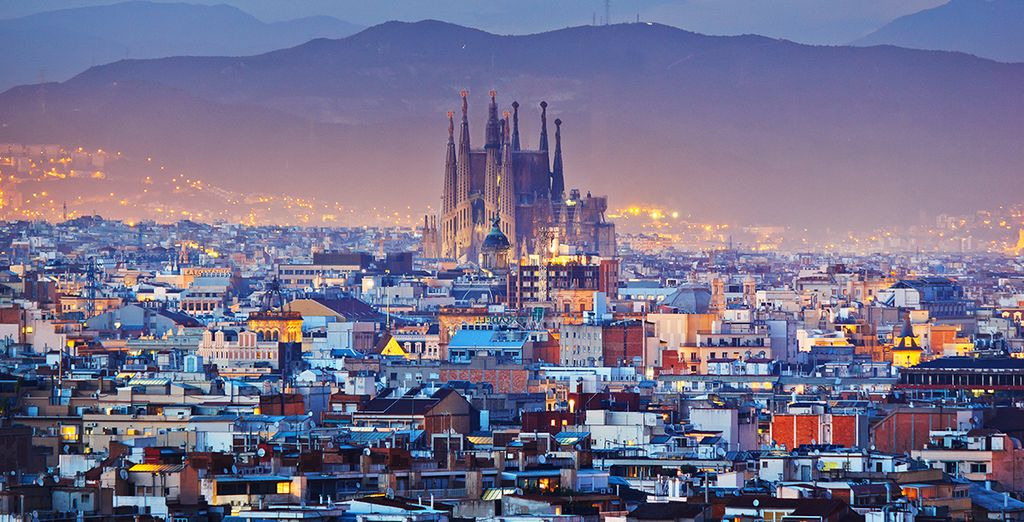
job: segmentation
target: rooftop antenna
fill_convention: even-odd
[[[611,0],[605,0],[604,4],[605,12],[605,25],[609,25],[610,23],[610,12]]]

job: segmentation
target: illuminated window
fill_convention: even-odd
[[[78,427],[74,425],[65,425],[61,427],[61,437],[63,441],[68,442],[76,442],[79,440]]]
[[[290,494],[290,482],[277,482],[277,494]]]

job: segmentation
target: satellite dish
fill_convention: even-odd
[[[45,483],[45,477],[43,476],[41,476],[37,478],[36,483],[39,486],[43,486]]]
[[[119,475],[122,480],[127,480],[129,475],[127,470],[123,468],[119,470]]]
[[[262,447],[259,447],[257,451],[257,456],[261,458],[264,458],[266,455],[266,449]]]
[[[67,444],[66,443],[63,447],[64,454],[65,453],[69,453],[70,451],[70,446]]]
[[[364,456],[369,456],[371,455],[371,451],[370,448],[364,448],[363,453]]]
[[[545,455],[538,455],[537,460],[538,464],[546,464],[546,462],[547,460]]]
[[[386,491],[386,497],[389,499],[394,499],[395,493],[394,489],[389,487]]]
[[[232,474],[238,474],[238,471],[237,466],[233,465],[232,464],[231,469]]]
[[[759,507],[760,503],[759,499],[757,499],[755,498],[752,503],[753,506],[755,507]]]

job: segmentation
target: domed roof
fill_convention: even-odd
[[[666,297],[661,304],[668,307],[677,309],[678,313],[697,314],[702,314],[707,313],[710,307],[711,293],[706,287],[692,285],[680,286],[675,292]]]
[[[500,228],[500,218],[495,218],[492,224],[492,228],[483,241],[482,246],[483,250],[503,251],[511,249],[510,241]]]

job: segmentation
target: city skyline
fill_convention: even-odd
[[[0,6],[0,194],[0,522],[1024,522],[1024,89],[1024,0],[542,0],[121,2],[42,0]]]

